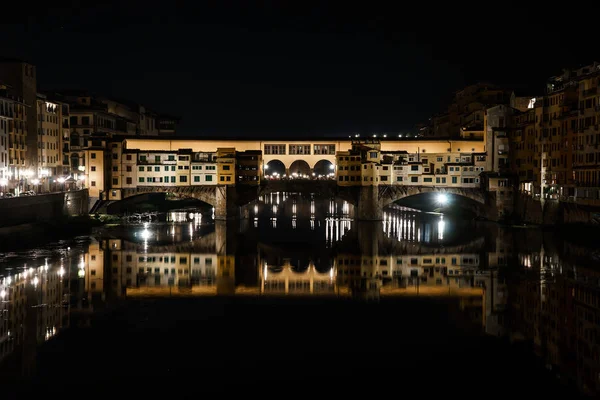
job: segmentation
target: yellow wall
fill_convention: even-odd
[[[125,140],[127,149],[154,150],[176,150],[185,148],[190,149],[194,152],[214,152],[218,148],[228,148],[235,147],[236,151],[257,150],[263,151],[263,163],[267,164],[270,160],[281,160],[287,168],[296,160],[305,160],[312,169],[319,160],[327,160],[335,164],[335,154],[327,155],[317,155],[313,154],[315,144],[334,144],[337,151],[348,151],[352,146],[351,140],[320,140],[294,141],[288,142],[284,139],[268,141],[244,140],[221,141],[192,139],[188,140],[174,139],[154,139],[133,138]],[[390,140],[384,139],[381,143],[381,151],[395,151],[404,150],[410,153],[439,153],[454,152],[485,152],[485,141],[466,141],[430,140],[426,141],[412,140]],[[311,144],[311,155],[289,155],[289,144]],[[286,144],[286,154],[280,154],[276,155],[264,154],[264,145]]]

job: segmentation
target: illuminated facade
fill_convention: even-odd
[[[0,186],[0,191],[9,191],[20,188],[20,181],[28,175],[26,165],[27,139],[27,116],[28,108],[22,99],[14,95],[14,91],[10,86],[0,84],[0,179],[2,179]]]
[[[122,196],[122,189],[128,189],[140,187],[179,187],[225,185],[260,185],[262,174],[262,158],[260,152],[252,151],[239,152],[234,148],[219,148],[212,152],[193,152],[189,149],[170,150],[150,150],[124,149],[123,142],[113,141],[108,146],[109,151],[101,158],[99,152],[104,144],[98,146],[95,157],[94,165],[86,164],[85,170],[89,175],[85,182],[89,181],[90,197],[97,199],[102,198],[112,200],[120,200]],[[100,173],[100,159],[107,167],[102,166],[106,176]]]
[[[62,124],[63,120],[61,104],[49,101],[45,95],[38,94],[37,105],[37,119],[38,117],[37,132],[38,139],[37,146],[37,171],[33,171],[34,176],[42,177],[42,179],[48,179],[62,174],[63,159],[62,148],[62,137],[63,139]]]
[[[339,186],[403,185],[407,186],[458,187],[480,187],[480,180],[479,176],[486,168],[486,153],[463,152],[446,150],[442,153],[395,151],[382,151],[380,142],[376,140],[357,140],[352,143],[352,149],[345,151],[341,151],[336,154],[336,179]]]
[[[6,59],[0,59],[0,82],[10,86],[10,91],[18,100],[14,107],[13,140],[9,138],[9,146],[12,150],[9,154],[9,171],[11,175],[11,181],[9,186],[17,190],[23,189],[24,180],[31,177],[33,172],[38,169],[37,162],[38,150],[37,143],[38,139],[37,130],[37,71],[34,65],[20,60]]]
[[[599,64],[595,63],[575,70],[566,70],[562,75],[549,78],[545,95],[534,98],[524,98],[517,102],[518,108],[513,112],[510,138],[511,146],[511,169],[518,177],[520,191],[538,198],[577,202],[581,204],[600,205],[600,132],[597,127],[600,116],[600,95],[598,91],[598,82],[600,74]]]

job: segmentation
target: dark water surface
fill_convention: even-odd
[[[400,396],[456,395],[469,398],[530,395],[570,396],[600,394],[598,287],[597,249],[570,244],[560,232],[505,227],[401,209],[388,210],[384,222],[355,222],[350,209],[344,202],[312,199],[283,193],[265,197],[250,209],[250,218],[235,222],[214,222],[210,215],[188,210],[101,228],[90,234],[41,243],[38,238],[20,250],[0,249],[0,398],[159,397],[198,397],[204,394],[292,397],[299,395],[376,395],[394,393]]]

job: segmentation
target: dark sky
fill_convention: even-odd
[[[545,3],[527,8],[522,3],[488,2],[456,10],[453,4],[395,2],[397,7],[353,6],[343,3],[278,1],[263,2],[197,1],[203,5],[191,6],[175,0],[156,5],[149,1],[123,0],[119,2],[104,1],[102,6],[89,6],[90,2],[75,3],[61,9],[30,8],[27,23],[0,26],[0,51],[6,56],[25,58],[37,64],[40,89],[78,88],[131,99],[163,112],[182,116],[180,133],[194,135],[256,135],[347,134],[353,132],[401,132],[409,130],[443,108],[454,91],[479,80],[511,85],[527,93],[540,93],[546,78],[560,72],[561,68],[600,60],[599,47],[592,42],[597,35],[591,32],[591,23],[575,30],[567,24],[580,22],[585,14],[583,4],[572,17],[558,14]]]

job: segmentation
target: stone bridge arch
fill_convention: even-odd
[[[469,199],[482,205],[486,205],[486,197],[483,191],[478,188],[442,187],[412,186],[405,186],[401,185],[395,186],[380,186],[379,189],[378,197],[380,205],[383,208],[388,206],[399,200],[414,196],[426,194],[444,194],[453,196],[457,196]]]
[[[217,185],[213,186],[183,186],[179,187],[175,186],[139,186],[135,189],[123,189],[123,200],[130,199],[134,197],[138,197],[150,193],[171,193],[178,197],[185,198],[190,198],[199,200],[213,207],[217,207]]]

